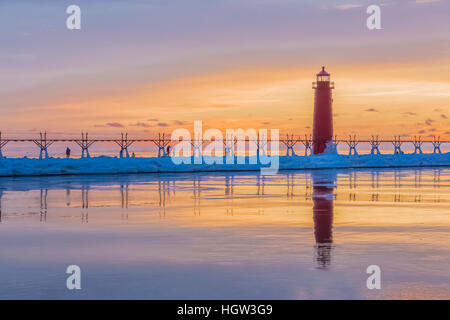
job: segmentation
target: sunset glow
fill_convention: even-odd
[[[282,133],[310,134],[313,108],[313,93],[311,83],[322,65],[326,65],[336,86],[333,106],[335,134],[342,135],[356,133],[361,136],[376,134],[387,137],[394,135],[450,136],[450,50],[448,18],[440,12],[450,7],[448,1],[395,1],[385,8],[383,18],[385,30],[370,34],[361,22],[365,2],[351,5],[336,1],[324,1],[322,6],[309,2],[288,1],[275,4],[268,0],[252,6],[259,14],[239,21],[239,28],[231,25],[227,27],[207,17],[205,21],[197,21],[196,0],[178,20],[172,15],[181,8],[162,5],[127,4],[126,12],[117,11],[124,5],[121,1],[110,4],[107,13],[102,13],[100,1],[95,5],[84,4],[92,20],[79,34],[67,33],[43,22],[56,6],[35,8],[42,14],[23,23],[10,22],[9,32],[0,36],[5,40],[15,35],[17,39],[2,52],[0,83],[3,97],[0,108],[6,115],[2,117],[0,128],[11,135],[25,135],[42,130],[57,133],[77,133],[82,130],[104,135],[126,131],[142,137],[183,127],[192,130],[193,120],[202,120],[205,127],[228,128],[279,128]],[[250,6],[233,1],[223,6],[223,16],[231,19],[236,15],[249,13]],[[400,12],[413,18],[420,13],[422,22],[412,26],[405,25],[394,15]],[[5,12],[19,10],[20,6],[11,3],[3,4],[1,21],[9,22]],[[39,47],[30,39],[36,35],[48,45]],[[264,31],[252,32],[257,27],[267,29],[266,38],[260,38]],[[206,13],[215,13],[219,8],[206,6]],[[289,9],[301,13],[301,20],[289,13]],[[274,24],[269,28],[263,24],[268,17]],[[158,19],[159,30],[155,31],[152,18]],[[191,33],[179,32],[181,27],[187,28]],[[112,21],[119,21],[114,28],[108,25]],[[157,14],[171,18],[164,22]]]

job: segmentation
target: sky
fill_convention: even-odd
[[[450,0],[343,0],[153,0],[74,0],[30,1],[0,0],[0,129],[6,137],[34,136],[40,131],[46,131],[53,135],[77,135],[83,130],[99,136],[114,136],[123,131],[141,137],[182,128],[192,129],[194,120],[202,120],[204,128],[280,129],[281,133],[307,134],[311,132],[314,98],[311,83],[324,64],[335,83],[333,94],[334,129],[337,136],[356,134],[363,138],[374,134],[388,138],[394,135],[430,137],[437,134],[450,140]],[[73,3],[81,7],[81,30],[69,30],[66,26],[66,8]],[[369,30],[366,26],[367,6],[375,3],[381,7],[381,30]]]

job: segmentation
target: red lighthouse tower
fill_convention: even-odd
[[[332,106],[332,97],[331,90],[334,89],[334,83],[330,81],[330,74],[325,71],[325,67],[322,67],[322,70],[317,75],[316,82],[313,82],[313,89],[315,89],[314,117],[313,122],[313,154],[318,154],[323,153],[328,142],[332,141],[333,131]]]

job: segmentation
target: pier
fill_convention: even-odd
[[[0,132],[0,158],[3,158],[4,150],[7,145],[18,143],[26,143],[35,144],[39,149],[39,159],[49,158],[49,147],[57,143],[72,143],[77,145],[82,149],[81,158],[90,157],[89,148],[95,143],[109,143],[119,145],[119,158],[130,157],[128,149],[132,144],[139,143],[148,143],[155,146],[158,151],[158,157],[168,156],[167,147],[172,147],[180,142],[180,140],[172,140],[170,134],[160,133],[153,137],[143,138],[129,138],[128,133],[121,133],[120,138],[88,138],[88,132],[81,133],[81,138],[50,138],[46,132],[41,132],[38,137],[19,138],[7,137]],[[403,154],[402,146],[409,143],[413,149],[412,153],[423,154],[423,146],[427,144],[431,147],[433,153],[442,153],[441,146],[450,143],[450,140],[441,140],[440,136],[435,136],[431,139],[425,140],[418,136],[411,138],[403,139],[399,136],[395,136],[391,139],[382,139],[377,136],[373,136],[370,138],[359,138],[355,135],[351,135],[346,138],[340,138],[336,136],[329,142],[335,150],[339,144],[348,146],[348,155],[358,155],[357,146],[365,142],[368,146],[371,154],[382,154],[379,147],[382,145],[393,147],[393,154]],[[285,147],[286,151],[286,156],[296,156],[294,147],[297,145],[303,145],[305,156],[310,155],[314,144],[323,142],[314,140],[311,135],[306,134],[302,135],[296,135],[292,133],[282,135],[276,141],[269,138],[264,135],[255,137],[247,137],[241,138],[237,136],[228,134],[223,140],[224,154],[234,154],[235,148],[238,142],[245,142],[246,144],[255,143],[257,154],[266,154],[267,150],[267,146],[273,142],[277,142]],[[217,141],[204,139],[200,137],[196,137],[190,142],[193,148],[193,155],[200,155],[203,145]]]

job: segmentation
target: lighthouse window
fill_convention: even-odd
[[[330,77],[328,76],[318,76],[318,80],[316,81],[323,81],[321,82],[326,81],[330,81]]]

